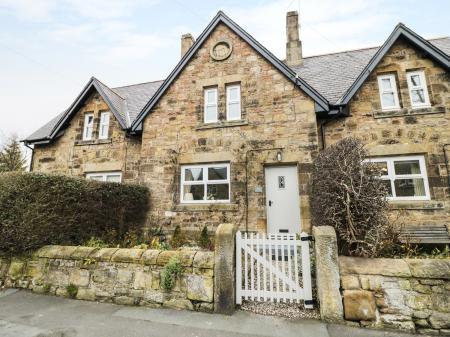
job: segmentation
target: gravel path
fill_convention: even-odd
[[[241,310],[252,312],[258,314],[264,315],[277,316],[286,318],[291,319],[320,319],[320,314],[317,308],[311,310],[304,309],[302,305],[285,303],[258,302],[244,301],[241,306]]]

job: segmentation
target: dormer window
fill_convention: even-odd
[[[407,80],[409,92],[411,103],[412,108],[416,108],[429,107],[430,105],[429,97],[425,77],[423,71],[414,71],[407,73]]]
[[[109,134],[109,119],[110,115],[109,112],[102,112],[100,116],[99,135],[99,139],[107,139]]]
[[[386,75],[382,75],[378,76],[378,81],[379,91],[382,111],[386,111],[396,110],[400,109],[399,101],[396,82],[394,74],[388,74]]]
[[[94,119],[94,115],[93,113],[89,113],[85,115],[84,125],[83,132],[83,140],[92,140],[93,136],[93,129]]]
[[[213,87],[215,88],[208,88],[204,90],[204,123],[213,123],[218,121],[218,92],[217,87]]]

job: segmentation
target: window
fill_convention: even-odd
[[[380,177],[386,185],[389,193],[388,199],[393,200],[429,200],[429,190],[424,157],[422,156],[401,156],[399,157],[372,158],[367,161],[375,164],[381,168],[382,174]]]
[[[85,115],[84,125],[83,134],[83,140],[91,140],[93,135],[93,129],[94,117],[93,113],[89,113]]]
[[[378,76],[378,82],[381,104],[382,110],[395,110],[400,109],[396,83],[395,76],[393,73],[388,75],[384,75]]]
[[[210,88],[204,90],[204,123],[210,123],[217,122],[218,120],[218,109],[217,88]]]
[[[91,180],[93,180],[105,182],[115,182],[120,183],[121,181],[122,176],[121,172],[97,172],[93,173],[90,173],[86,174],[86,179]]]
[[[241,118],[241,106],[240,85],[238,84],[236,85],[231,85],[227,86],[227,120],[240,120]]]
[[[106,139],[108,138],[109,130],[109,119],[110,115],[109,112],[102,112],[100,116],[99,135],[99,139]]]
[[[182,166],[181,175],[181,203],[205,203],[228,202],[230,201],[230,180],[229,176],[230,170],[230,164],[220,164],[200,165],[186,166]]]
[[[410,98],[412,107],[425,107],[430,106],[429,98],[424,73],[423,71],[416,71],[412,72],[407,72],[407,80]]]

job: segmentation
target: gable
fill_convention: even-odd
[[[256,52],[267,60],[276,69],[283,75],[292,82],[300,89],[313,99],[319,111],[328,110],[329,106],[328,101],[317,91],[302,79],[290,68],[278,59],[251,36],[222,12],[220,10],[215,17],[206,28],[186,54],[182,58],[178,64],[163,83],[155,94],[146,105],[131,126],[132,131],[140,130],[142,122],[145,117],[159,101],[189,62],[195,55],[218,25],[223,24],[235,34],[252,47]]]

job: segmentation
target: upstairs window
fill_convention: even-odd
[[[109,134],[109,119],[110,115],[109,112],[102,112],[100,116],[99,135],[99,139],[107,139]]]
[[[231,121],[232,120],[240,120],[241,118],[241,102],[240,85],[238,84],[234,84],[236,85],[231,85],[227,86],[226,90],[227,94],[227,120]]]
[[[120,183],[122,178],[122,173],[120,172],[96,172],[94,173],[90,173],[86,174],[86,179],[91,180],[106,182],[115,182]]]
[[[93,113],[89,113],[85,115],[84,125],[83,134],[83,140],[92,140],[93,134],[94,115]]]
[[[416,71],[412,72],[407,72],[407,80],[410,98],[411,102],[411,106],[414,108],[426,107],[430,106],[429,96],[426,84],[425,76],[423,71]]]
[[[218,121],[218,92],[217,88],[209,88],[204,90],[204,123],[213,123]]]
[[[386,75],[382,75],[378,76],[378,83],[382,110],[387,111],[392,110],[396,110],[400,109],[399,101],[396,82],[394,74],[390,74]]]
[[[429,189],[426,170],[425,161],[423,156],[401,156],[397,157],[382,157],[372,158],[367,161],[374,163],[381,169],[382,173],[380,177],[387,187],[389,200],[429,200]]]
[[[182,166],[181,175],[181,203],[207,203],[230,202],[230,166],[227,162],[222,164],[196,165]]]

